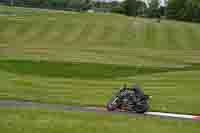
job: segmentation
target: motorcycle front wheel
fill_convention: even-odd
[[[113,104],[107,104],[107,107],[106,107],[108,111],[115,111],[117,109],[117,105]]]

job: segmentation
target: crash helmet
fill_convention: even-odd
[[[140,90],[140,89],[139,85],[135,84],[136,85],[133,85],[132,89],[135,90]]]

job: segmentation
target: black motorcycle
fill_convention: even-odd
[[[148,100],[149,102],[149,96],[144,94],[142,90],[137,86],[136,86],[132,88],[127,88],[125,85],[123,88],[119,90],[113,98],[108,102],[107,106],[107,110],[109,111],[113,111],[117,110],[124,111],[140,113],[143,113],[148,111],[149,107]]]

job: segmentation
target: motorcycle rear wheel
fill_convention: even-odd
[[[134,109],[136,113],[143,113],[148,111],[149,107],[149,105],[147,104],[139,104],[135,106]]]

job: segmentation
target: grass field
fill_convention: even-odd
[[[16,133],[36,133],[34,132],[41,133],[46,132],[51,133],[64,132],[81,133],[79,132],[90,133],[103,133],[101,132],[109,133],[124,132],[131,133],[135,132],[148,133],[155,133],[159,132],[168,133],[168,132],[173,133],[189,133],[187,132],[195,133],[199,133],[199,123],[193,123],[186,121],[163,120],[155,118],[133,118],[135,117],[130,118],[126,116],[120,115],[122,116],[111,116],[100,114],[98,115],[94,113],[72,113],[54,112],[50,112],[42,110],[9,110],[3,109],[5,110],[0,110],[0,127],[2,132],[11,133],[15,132]]]
[[[200,110],[200,91],[199,87],[200,65],[200,28],[199,24],[188,23],[162,20],[160,24],[153,20],[138,18],[131,18],[124,16],[113,14],[95,14],[66,12],[40,11],[32,9],[16,8],[11,8],[4,6],[0,6],[0,25],[0,79],[1,83],[0,90],[0,99],[10,99],[32,101],[37,102],[66,104],[83,106],[88,105],[104,106],[107,101],[116,90],[125,83],[131,85],[136,83],[142,86],[147,94],[152,95],[151,106],[151,111],[177,112],[184,113],[199,114]],[[198,129],[190,123],[188,127],[184,127],[182,122],[168,121],[162,122],[157,119],[140,119],[140,123],[153,123],[142,132],[152,129],[152,132],[163,132],[169,128],[169,132],[180,132],[183,126],[182,133],[188,131],[194,132]],[[54,125],[59,128],[60,121],[66,121],[63,115],[67,117],[72,115],[74,121],[80,116],[84,117],[82,123],[86,123],[95,119],[95,122],[101,123],[101,117],[88,114],[58,114],[60,116],[46,115],[32,111],[17,111],[18,115],[26,115],[22,124],[31,118],[27,114],[39,115],[46,118],[60,120]],[[109,132],[118,131],[128,127],[127,132],[138,131],[141,126],[134,124],[135,128],[131,129],[132,125],[125,125],[120,129],[114,121],[114,129],[109,129]],[[112,118],[110,117],[105,119],[111,127],[113,121],[117,120],[125,122],[128,118]],[[98,128],[105,128],[99,124],[100,127],[86,125],[86,131],[91,132],[91,128],[98,132]],[[0,110],[2,116],[13,115],[15,111]],[[74,132],[81,130],[76,127],[80,126],[75,124],[75,126],[70,128]],[[14,124],[14,129],[21,125]],[[10,130],[4,125],[5,131]],[[130,123],[136,123],[131,118]],[[28,128],[32,125],[32,122],[28,124]],[[172,123],[167,126],[163,126],[168,123]],[[37,128],[36,124],[31,128]],[[62,129],[65,125],[61,124]],[[60,130],[52,130],[56,132]],[[153,129],[159,127],[161,128]]]

